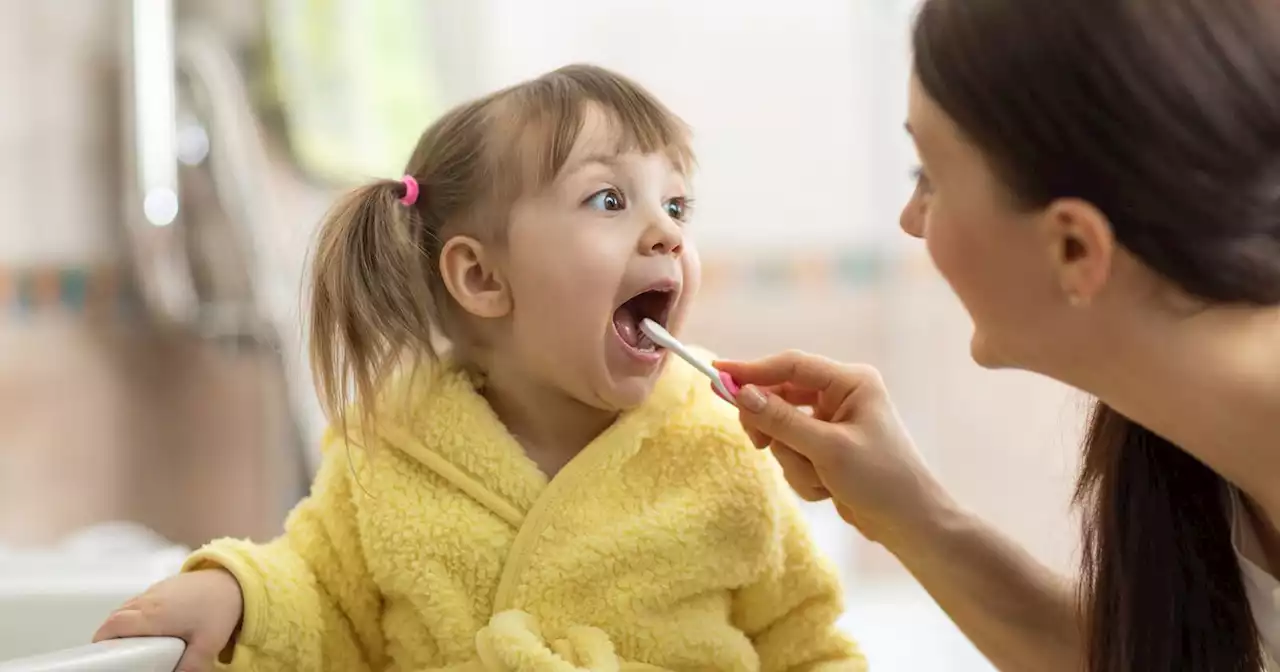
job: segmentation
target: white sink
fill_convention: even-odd
[[[181,640],[170,638],[137,638],[109,641],[6,662],[0,662],[0,672],[174,672],[186,645]]]
[[[96,630],[113,610],[157,581],[176,572],[188,553],[187,549],[170,545],[160,540],[149,539],[129,525],[107,525],[85,532],[56,547],[37,551],[0,549],[0,662],[86,646]],[[117,655],[136,654],[135,645],[117,645],[93,650]],[[47,670],[76,669],[95,670],[112,668],[80,667],[73,668],[37,667],[30,669]],[[12,668],[0,665],[4,672],[27,668]],[[144,667],[120,669],[151,670]]]

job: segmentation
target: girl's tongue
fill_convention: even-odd
[[[639,328],[639,319],[628,303],[615,310],[613,321],[616,330],[623,342],[632,347],[638,348],[640,339],[645,337]]]
[[[657,349],[657,345],[650,340],[639,327],[641,320],[648,318],[660,322],[668,299],[664,292],[646,292],[625,302],[614,313],[613,322],[618,335],[626,345],[641,351],[652,351]]]

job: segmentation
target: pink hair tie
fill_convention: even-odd
[[[420,191],[418,182],[413,176],[406,174],[401,180],[405,187],[405,193],[400,199],[400,203],[406,206],[411,206],[415,204],[419,196]]]

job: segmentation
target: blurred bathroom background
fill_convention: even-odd
[[[880,366],[926,458],[958,497],[1061,570],[1072,567],[1077,543],[1070,497],[1083,403],[1074,393],[1026,374],[981,372],[968,358],[969,321],[929,264],[921,245],[897,230],[897,211],[911,190],[912,147],[903,131],[912,0],[647,0],[467,0],[0,0],[0,300],[0,659],[86,641],[101,610],[160,572],[151,563],[170,543],[190,547],[221,535],[270,539],[288,509],[306,492],[322,422],[305,367],[299,311],[303,263],[318,217],[341,189],[368,177],[397,177],[417,134],[441,111],[459,101],[570,62],[590,61],[624,72],[650,88],[694,128],[700,163],[695,234],[705,259],[706,286],[687,339],[737,358],[795,347]],[[990,671],[890,555],[841,524],[826,505],[811,505],[814,533],[846,574],[850,611],[845,625],[865,646],[876,670]],[[77,616],[72,605],[96,585],[106,592]]]

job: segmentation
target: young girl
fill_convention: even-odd
[[[189,642],[182,669],[202,669],[218,657],[242,670],[863,670],[863,658],[833,624],[842,612],[841,591],[832,570],[817,554],[770,458],[750,446],[730,405],[715,397],[704,378],[648,341],[636,325],[647,316],[677,332],[700,280],[697,255],[685,232],[693,158],[684,125],[638,85],[600,68],[574,65],[460,106],[435,123],[421,138],[403,179],[366,185],[341,202],[323,225],[313,267],[310,356],[332,426],[312,494],[291,513],[283,536],[266,545],[218,540],[190,558],[185,573],[159,584],[112,615],[96,638],[170,634]]]

